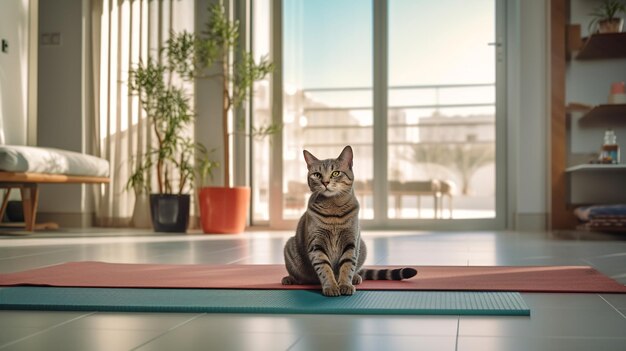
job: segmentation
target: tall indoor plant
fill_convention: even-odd
[[[145,154],[141,155],[128,182],[128,187],[147,189],[152,189],[149,179],[151,173],[156,176],[156,190],[150,194],[150,204],[153,227],[156,231],[169,232],[185,232],[189,222],[190,194],[188,194],[194,183],[195,171],[193,162],[195,145],[190,137],[185,135],[186,130],[193,120],[194,115],[191,105],[191,90],[190,85],[195,75],[194,48],[196,40],[194,35],[184,31],[179,33],[173,32],[158,53],[159,57],[149,57],[146,62],[139,62],[130,72],[129,87],[132,93],[138,95],[141,107],[150,123],[152,142]]]
[[[230,183],[230,156],[229,143],[230,131],[228,130],[229,118],[234,118],[234,110],[250,97],[254,82],[263,78],[272,71],[273,65],[266,57],[256,62],[251,54],[242,48],[239,39],[239,21],[229,19],[222,4],[214,4],[209,7],[209,17],[198,46],[199,62],[208,67],[217,66],[219,72],[208,77],[219,80],[223,96],[221,110],[222,134],[223,141],[221,149],[223,156],[222,170],[224,177],[224,187],[212,187],[202,186],[199,192],[200,215],[203,231],[207,233],[235,233],[243,231],[250,203],[250,187],[233,187]],[[267,134],[277,131],[275,126],[269,126],[256,133]],[[235,126],[241,126],[241,123],[231,123]]]

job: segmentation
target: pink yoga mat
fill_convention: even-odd
[[[265,289],[319,289],[319,286],[284,286],[280,284],[281,278],[287,274],[284,265],[176,265],[154,264],[123,264],[85,261],[87,262],[71,262],[58,265],[9,274],[0,274],[0,286],[30,285],[75,287],[182,288]],[[402,281],[365,281],[356,289],[367,290],[433,290],[478,291],[556,292],[601,293],[626,293],[626,287],[587,266],[412,266],[418,270],[418,275],[410,279]],[[378,266],[373,268],[396,267],[394,266]]]

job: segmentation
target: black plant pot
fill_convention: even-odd
[[[167,194],[150,194],[150,204],[153,229],[157,232],[176,232],[185,233],[187,229],[189,221],[190,195],[186,194],[181,195]]]
[[[18,201],[12,200],[13,201],[8,201],[5,216],[6,214],[6,220],[9,222],[24,222],[23,207],[22,201]]]

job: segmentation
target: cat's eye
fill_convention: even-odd
[[[337,177],[339,176],[341,172],[337,171],[335,171],[330,175],[333,177]]]
[[[316,173],[312,173],[312,176],[319,179],[319,178],[323,178],[322,177],[321,173],[315,172]]]

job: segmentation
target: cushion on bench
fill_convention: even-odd
[[[0,145],[0,171],[11,172],[20,172],[82,176],[105,177],[109,177],[109,161],[93,156],[85,154],[53,148],[23,146],[7,145]]]

